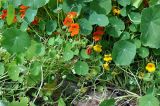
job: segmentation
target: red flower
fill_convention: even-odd
[[[89,47],[86,49],[86,52],[89,56],[92,52],[92,49],[93,48]]]
[[[33,25],[37,25],[39,23],[39,19],[40,18],[36,17],[35,18],[32,22]]]
[[[104,27],[96,27],[96,30],[93,34],[93,39],[94,41],[98,41],[101,40],[104,33]]]
[[[2,10],[2,14],[1,17],[0,15],[1,19],[5,19],[7,16],[7,10],[5,9],[6,10]]]
[[[78,34],[79,32],[79,28],[80,28],[78,23],[72,23],[69,28],[69,32],[71,32],[71,35],[72,37]]]

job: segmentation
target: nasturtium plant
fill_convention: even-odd
[[[159,40],[160,36],[159,34],[160,32],[159,28],[160,30],[160,10],[159,12],[160,5],[157,5],[150,7],[143,10],[142,13],[141,31],[142,35],[141,36],[141,41],[144,46],[147,46],[151,48],[160,48],[160,44]]]
[[[84,19],[79,19],[78,21],[80,25],[80,33],[83,35],[87,35],[91,34],[91,33],[93,29],[91,24],[87,19],[83,18]]]
[[[98,14],[95,12],[94,12],[90,15],[89,20],[89,22],[93,25],[106,26],[109,24],[109,21],[107,16],[103,14]]]
[[[2,39],[2,45],[6,50],[7,48],[8,52],[13,53],[11,54],[18,53],[16,54],[21,53],[25,52],[30,45],[30,40],[29,36],[27,32],[24,32],[19,29],[15,28],[10,28],[6,30],[2,33],[3,39],[2,37],[3,41]]]
[[[147,95],[146,95],[140,98],[139,101],[139,106],[159,106],[160,103],[159,103],[158,99],[154,96],[150,94],[149,94]]]
[[[93,2],[91,2],[90,6],[92,10],[96,11],[98,14],[105,14],[105,15],[109,13],[111,11],[112,7],[112,5],[111,0],[93,0]]]
[[[132,62],[136,54],[136,46],[135,44],[130,42],[130,41],[125,40],[121,40],[117,42],[114,44],[114,45],[112,53],[113,61],[114,61],[116,65],[130,65]]]
[[[57,26],[57,22],[54,20],[48,20],[46,24],[46,33],[49,35],[53,34],[51,33],[54,32],[56,30]]]
[[[159,106],[160,80],[160,57],[160,4],[159,0],[0,0],[0,84],[0,105],[13,106],[56,106],[84,105],[91,106],[93,102],[100,106],[130,105],[147,106]]]
[[[26,0],[28,1],[24,0],[21,0],[21,4],[28,6],[29,6],[34,9],[37,9],[43,6],[49,2],[49,0]]]
[[[89,70],[89,67],[87,63],[83,61],[80,61],[76,62],[74,66],[74,71],[75,69],[76,74],[81,75],[87,75]]]
[[[120,19],[117,17],[109,17],[109,22],[110,24],[107,29],[108,34],[114,37],[120,37],[121,34],[125,28],[124,22]]]
[[[28,8],[30,9],[27,9],[25,16],[27,22],[30,23],[33,21],[37,13],[37,11],[38,10],[34,9]]]
[[[7,17],[7,24],[10,25],[13,23],[15,15],[15,9],[13,5],[14,4],[10,4],[8,5],[7,14],[8,12]]]
[[[13,63],[9,63],[7,66],[8,75],[11,80],[16,81],[20,78],[19,77],[20,70],[18,66],[18,64],[17,66],[15,62],[11,62]]]

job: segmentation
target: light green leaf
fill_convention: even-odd
[[[9,64],[8,65],[7,69],[9,78],[13,80],[13,81],[17,81],[19,79],[19,75],[20,71],[18,66],[13,62]]]
[[[107,99],[109,100],[105,100],[101,102],[99,106],[115,106],[115,100],[113,99]]]
[[[110,17],[109,19],[110,25],[107,29],[108,34],[114,37],[120,37],[121,34],[125,28],[124,22],[120,19],[117,17]]]
[[[64,61],[68,61],[72,59],[74,56],[74,52],[73,51],[68,49],[69,50],[65,50],[63,54],[63,57]]]
[[[145,58],[148,56],[149,56],[149,49],[144,47],[142,47],[138,49],[137,52],[140,57]]]
[[[74,67],[76,74],[81,75],[87,75],[89,70],[89,67],[87,63],[82,61],[78,61],[74,66]]]
[[[7,17],[6,21],[7,19],[7,24],[10,25],[13,23],[14,18],[15,14],[15,10],[13,5],[11,4],[9,4],[7,10]]]
[[[150,94],[148,95],[146,95],[140,98],[139,101],[139,105],[137,106],[159,106],[159,104],[160,104],[158,99],[152,95]]]
[[[14,28],[10,28],[6,30],[1,34],[3,35],[2,46],[8,50],[8,52],[13,53],[22,53],[26,51],[30,45],[30,39],[27,33],[28,32],[22,32],[21,30]]]
[[[28,23],[31,23],[34,19],[37,13],[37,10],[35,10],[30,8],[28,9],[27,10],[25,14],[25,18],[26,18]]]
[[[80,33],[83,35],[87,35],[91,34],[91,33],[93,29],[91,24],[87,19],[83,18],[81,19],[79,19],[78,22],[80,26]]]
[[[40,74],[41,70],[41,68],[42,64],[39,62],[36,61],[32,63],[30,69],[30,71],[31,75],[36,76],[38,76]]]
[[[86,52],[86,49],[82,49],[80,53],[80,54],[83,59],[87,59],[90,58],[90,54],[89,56]]]
[[[112,6],[111,0],[93,0],[93,2],[91,2],[90,7],[91,9],[95,11],[99,14],[105,14],[105,15],[109,14],[110,10],[111,12]]]
[[[49,2],[49,0],[21,0],[21,3],[26,6],[30,6],[30,7],[35,9],[39,8],[43,6]]]
[[[130,20],[135,24],[140,24],[141,22],[141,14],[137,12],[132,12],[128,15]]]
[[[117,0],[120,5],[126,7],[128,5],[130,5],[131,1],[132,0]]]
[[[59,98],[58,102],[58,106],[66,106],[65,102],[64,102],[63,98]]]
[[[116,64],[117,65],[130,65],[134,58],[136,54],[136,45],[126,40],[122,40],[120,41],[119,41],[115,43],[113,48],[112,55],[113,60]]]
[[[160,27],[160,13],[159,8],[160,10],[160,5],[156,5],[145,9],[142,11],[142,15],[141,30],[142,35],[141,36],[141,41],[144,46],[149,46],[151,48],[160,48],[160,29],[159,31]]]
[[[131,0],[132,6],[133,6],[137,8],[140,6],[143,0]]]
[[[95,12],[94,12],[90,15],[89,20],[89,22],[93,25],[98,24],[96,25],[103,26],[107,26],[109,23],[108,17],[106,15],[102,14],[98,14]]]

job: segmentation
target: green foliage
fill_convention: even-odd
[[[91,34],[91,33],[93,29],[91,24],[87,19],[83,18],[81,19],[78,20],[78,21],[80,25],[80,33],[83,35],[87,35]]]
[[[87,63],[82,61],[79,61],[75,63],[74,67],[76,74],[81,75],[87,75],[89,70],[89,67]]]
[[[93,25],[98,24],[96,25],[103,26],[107,26],[109,23],[108,17],[106,15],[102,14],[98,14],[95,12],[94,12],[90,15],[89,20],[89,22]]]
[[[111,0],[93,0],[93,3],[92,1],[90,5],[91,9],[92,9],[98,13],[99,14],[105,14],[105,15],[109,13],[110,12],[112,7]]]
[[[105,100],[101,102],[99,106],[115,106],[115,100],[113,99],[107,99],[109,100]]]
[[[146,95],[140,98],[139,101],[139,106],[159,106],[159,102],[157,98],[150,94],[148,95]]]
[[[142,33],[141,37],[141,41],[144,46],[148,46],[152,48],[160,48],[160,44],[159,40],[160,36],[159,34],[160,32],[159,28],[160,30],[160,25],[158,24],[160,21],[160,15],[159,13],[160,11],[158,11],[160,7],[160,5],[158,5],[151,7],[147,8],[142,11],[142,16],[141,29],[141,33]]]
[[[15,16],[15,10],[13,5],[11,4],[10,3],[7,9],[7,24],[10,25],[12,24]]]
[[[3,37],[2,46],[7,49],[10,53],[20,53],[25,52],[30,45],[30,39],[27,33],[26,32],[22,32],[21,30],[14,28],[8,28],[10,29],[5,30],[2,35],[3,35]]]
[[[126,40],[122,40],[117,42],[114,44],[114,45],[112,53],[113,61],[118,65],[130,65],[134,58],[136,54],[136,48],[135,44],[132,43]]]
[[[112,106],[119,105],[119,103],[126,105],[133,103],[140,106],[159,106],[159,98],[160,66],[159,68],[160,60],[159,56],[160,54],[160,34],[160,17],[159,13],[160,6],[158,0],[151,0],[147,1],[139,0],[0,0],[0,6],[1,10],[0,15],[0,85],[0,105],[7,104],[7,106],[36,106],[47,105],[52,106],[56,105],[61,106],[77,105],[75,103],[85,99],[88,101],[92,96],[92,92],[99,94],[107,92],[109,97],[105,98],[99,98],[98,100],[100,106]],[[116,92],[120,95],[116,96]],[[106,99],[110,97],[114,99]],[[131,99],[133,101],[127,101]]]

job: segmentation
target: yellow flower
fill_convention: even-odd
[[[102,51],[102,46],[97,44],[98,45],[93,46],[93,50],[99,53]]]
[[[120,13],[120,9],[118,7],[114,7],[113,6],[112,11],[114,15],[119,15]]]
[[[103,64],[103,68],[108,71],[110,68],[108,63],[106,62],[107,63]]]
[[[147,71],[150,72],[150,73],[155,71],[156,69],[155,64],[153,63],[148,63],[145,68],[146,68]]]
[[[109,55],[104,55],[104,56],[103,60],[107,62],[113,61],[112,60],[111,54],[107,54]]]

